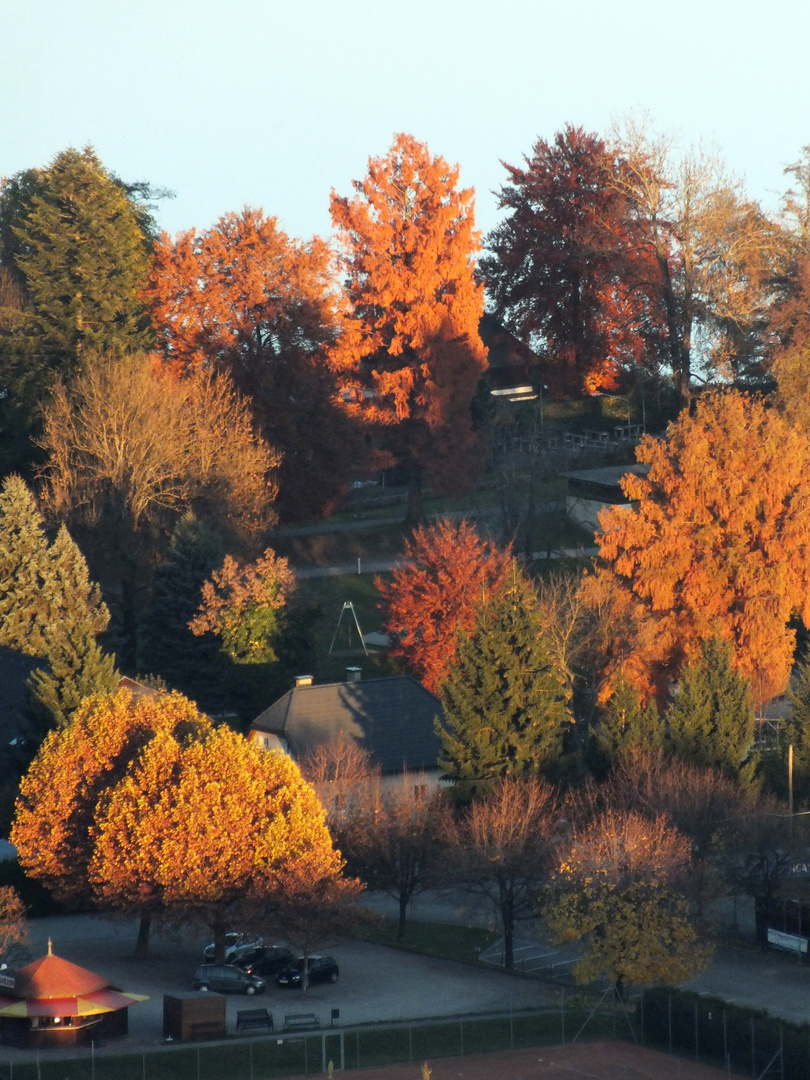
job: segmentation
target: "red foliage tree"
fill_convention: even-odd
[[[615,630],[609,667],[623,670],[645,695],[663,695],[669,679],[676,677],[684,660],[696,657],[704,640],[716,636],[731,643],[736,667],[751,681],[756,701],[761,702],[786,688],[795,651],[795,631],[787,625],[795,612],[808,624],[810,609],[810,442],[760,401],[731,391],[704,396],[697,404],[693,417],[684,412],[664,440],[645,437],[636,455],[650,467],[648,476],[626,475],[622,487],[633,508],[615,507],[602,511],[597,539],[605,565],[584,584],[591,602],[609,605]]]
[[[649,278],[641,266],[647,256],[634,249],[627,227],[628,202],[611,177],[621,165],[599,137],[569,125],[550,142],[538,138],[524,169],[505,164],[509,179],[500,191],[500,206],[511,213],[487,238],[488,255],[481,261],[485,279],[496,310],[523,339],[533,339],[561,371],[560,381],[566,390],[616,390],[624,371],[653,361],[657,327],[656,308],[640,284]]]
[[[332,193],[331,214],[343,250],[349,313],[331,355],[332,366],[342,379],[349,408],[382,430],[384,450],[407,467],[410,479],[409,522],[421,520],[421,483],[423,475],[438,489],[463,488],[478,466],[470,404],[486,365],[486,352],[477,330],[483,310],[483,291],[474,278],[474,258],[481,240],[473,225],[473,190],[457,190],[459,169],[430,154],[426,145],[400,133],[385,158],[370,158],[367,178],[353,182],[356,194],[351,200]]]
[[[317,237],[308,243],[289,239],[274,219],[248,207],[240,214],[225,214],[214,227],[202,233],[184,232],[174,241],[164,234],[156,245],[152,276],[146,293],[165,364],[178,377],[197,369],[213,367],[228,370],[239,389],[251,399],[254,415],[265,437],[284,452],[279,474],[279,513],[285,518],[303,517],[329,508],[345,485],[341,462],[346,462],[350,433],[346,417],[336,403],[335,380],[323,360],[324,351],[335,335],[337,322],[329,245]]]
[[[431,527],[420,527],[406,543],[404,558],[394,571],[391,584],[376,578],[376,584],[382,595],[385,631],[392,636],[391,655],[402,660],[429,690],[436,693],[456,655],[456,634],[459,629],[471,632],[475,624],[476,608],[486,596],[504,582],[512,564],[511,554],[500,551],[488,541],[482,541],[467,522],[442,521]]]

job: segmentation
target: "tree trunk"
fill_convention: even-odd
[[[409,897],[406,893],[400,893],[399,898],[399,911],[397,933],[397,941],[401,941],[404,935]]]
[[[422,489],[422,470],[418,463],[412,460],[409,463],[409,479],[408,500],[405,521],[406,527],[413,529],[420,525],[424,520],[424,513]]]
[[[149,950],[149,943],[151,924],[151,916],[147,914],[143,914],[140,919],[137,940],[135,950],[135,957],[139,959],[147,958]]]
[[[502,893],[501,900],[501,913],[504,936],[504,965],[506,969],[510,971],[514,969],[514,911],[513,900],[510,894],[504,897]]]

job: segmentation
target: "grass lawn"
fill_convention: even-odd
[[[398,942],[396,937],[397,925],[395,920],[386,920],[382,925],[375,927],[365,927],[358,936],[363,940],[439,958],[471,963],[476,963],[481,952],[498,939],[497,933],[481,928],[460,926],[453,924],[410,922],[406,924],[404,938]]]

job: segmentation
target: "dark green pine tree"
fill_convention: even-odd
[[[35,181],[11,229],[16,241],[14,260],[21,273],[30,307],[31,330],[50,366],[65,369],[86,355],[127,353],[149,345],[152,336],[140,294],[149,270],[151,241],[147,228],[148,217],[143,207],[131,200],[123,184],[109,174],[89,147],[80,152],[72,148],[58,154],[48,169],[36,171]]]
[[[209,711],[222,708],[229,663],[222,653],[220,642],[214,635],[194,636],[187,626],[200,605],[202,584],[222,562],[223,552],[218,539],[190,512],[180,520],[175,528],[166,560],[154,572],[149,606],[143,622],[139,644],[139,666],[141,670],[161,676],[170,688],[178,690]]]
[[[759,759],[754,749],[755,719],[750,683],[737,672],[733,665],[731,647],[727,642],[715,637],[703,642],[700,656],[683,667],[677,697],[667,714],[667,745],[673,754],[692,764],[716,768],[745,787],[754,785]]]
[[[796,802],[806,802],[810,797],[810,659],[806,657],[799,665],[792,681],[789,696],[791,707],[791,714],[784,726],[782,737],[785,759],[782,773],[786,776],[788,746],[793,745],[793,764],[794,798]]]
[[[637,690],[622,677],[602,711],[599,724],[594,736],[593,742],[600,764],[611,765],[622,757],[635,750],[646,751],[656,750],[663,743],[663,729],[654,698],[646,706],[642,704]]]
[[[562,678],[554,663],[543,630],[534,589],[524,577],[517,575],[479,609],[472,634],[460,636],[457,658],[440,693],[447,725],[436,724],[441,744],[439,763],[446,777],[454,781],[456,796],[465,800],[488,790],[500,777],[536,775],[560,755],[565,727],[570,721]]]
[[[111,615],[102,600],[98,585],[90,581],[86,560],[63,525],[48,552],[43,578],[43,594],[48,605],[47,619],[42,627],[46,667],[34,672],[29,682],[33,717],[43,729],[66,726],[82,700],[94,694],[115,691],[118,679],[114,655],[104,654],[96,638],[106,630]]]
[[[46,655],[43,630],[48,618],[48,605],[44,590],[48,545],[43,519],[32,493],[18,475],[5,478],[0,491],[0,645],[27,655],[39,657]]]

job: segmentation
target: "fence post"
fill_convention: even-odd
[[[696,998],[694,1007],[695,1021],[695,1058],[698,1059],[699,1057],[698,1043],[699,1041],[698,1030],[698,1003]]]
[[[644,1011],[644,991],[643,987],[641,991],[640,1002],[641,1037],[641,1043],[643,1047],[645,1043],[645,1034]]]
[[[460,1018],[460,1056],[463,1057],[464,1055],[463,1024],[463,1020],[464,1019]]]
[[[565,991],[564,987],[561,987],[561,1044],[565,1045]]]
[[[672,1002],[671,995],[668,995],[668,1015],[669,1037],[669,1052],[671,1056],[673,1051],[672,1046]]]
[[[249,1070],[250,1080],[254,1080],[253,1048],[253,1041],[252,1038],[249,1042]]]
[[[755,1049],[755,1044],[754,1021],[752,1016],[750,1020],[751,1034],[751,1052],[752,1074],[752,1078],[756,1079]]]
[[[413,1035],[412,1025],[409,1024],[408,1028],[409,1042],[409,1062],[412,1063],[413,1061],[413,1048],[412,1033]]]
[[[726,1064],[726,1069],[727,1073],[730,1073],[730,1060],[728,1052],[727,1039],[727,1013],[725,1009],[723,1011],[723,1036],[724,1056],[724,1060]]]
[[[514,1040],[513,1017],[513,996],[510,992],[510,1049],[514,1050]]]
[[[201,1048],[197,1047],[196,1055],[197,1073],[197,1080],[201,1080],[201,1070],[200,1053],[200,1049]]]

